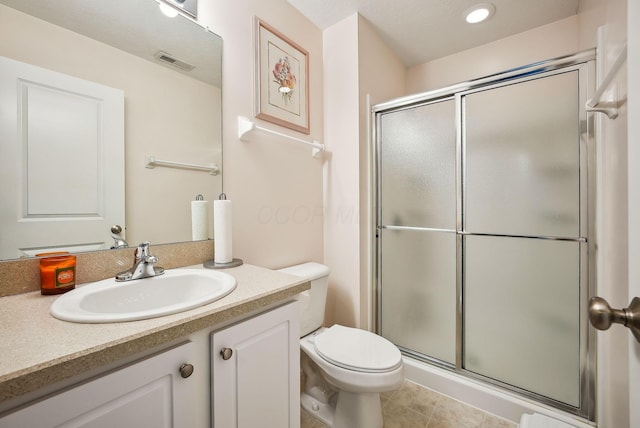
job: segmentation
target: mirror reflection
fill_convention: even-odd
[[[221,102],[221,38],[184,16],[169,18],[162,14],[155,0],[112,0],[108,2],[79,0],[0,0],[0,259],[12,259],[49,251],[84,251],[110,248],[121,240],[133,246],[147,240],[155,244],[193,240],[191,203],[199,193],[210,202],[222,191]],[[151,158],[157,160],[154,169],[147,165]],[[212,227],[208,227],[206,237],[212,238]],[[209,173],[210,166],[219,173]]]

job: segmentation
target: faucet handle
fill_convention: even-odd
[[[149,241],[145,241],[138,245],[138,246],[135,252],[135,256],[136,260],[146,259],[150,256],[149,249],[150,242]]]
[[[133,267],[126,271],[116,274],[116,281],[126,281],[145,278],[164,274],[164,268],[155,266],[158,260],[157,257],[150,254],[149,249],[150,243],[146,241],[138,245],[135,251],[135,258]]]

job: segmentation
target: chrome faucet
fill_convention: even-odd
[[[139,279],[151,277],[163,274],[164,272],[164,268],[155,266],[158,260],[155,256],[151,255],[149,251],[150,242],[144,242],[139,244],[135,251],[135,257],[134,264],[131,269],[117,274],[115,280],[119,282]]]

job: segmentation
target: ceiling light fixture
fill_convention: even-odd
[[[467,22],[473,24],[482,22],[490,18],[495,12],[495,5],[488,3],[482,3],[474,6],[466,10],[463,15],[466,21]]]

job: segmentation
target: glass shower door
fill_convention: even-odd
[[[380,142],[378,155],[379,169],[379,278],[384,285],[379,295],[381,334],[402,348],[451,364],[455,364],[456,352],[456,152],[455,100],[449,99],[382,115],[378,128]]]
[[[579,80],[578,71],[571,71],[463,95],[464,129],[464,160],[465,177],[463,185],[464,224],[463,259],[463,369],[576,407],[580,406],[580,311],[581,265],[586,254],[586,239],[581,230],[581,170]]]
[[[595,149],[590,118],[584,108],[593,83],[593,54],[588,52],[514,69],[507,72],[374,106],[376,139],[376,276],[377,332],[397,344],[406,355],[449,369],[455,375],[485,382],[577,415],[595,417],[594,334],[588,327],[587,300],[595,284]]]

